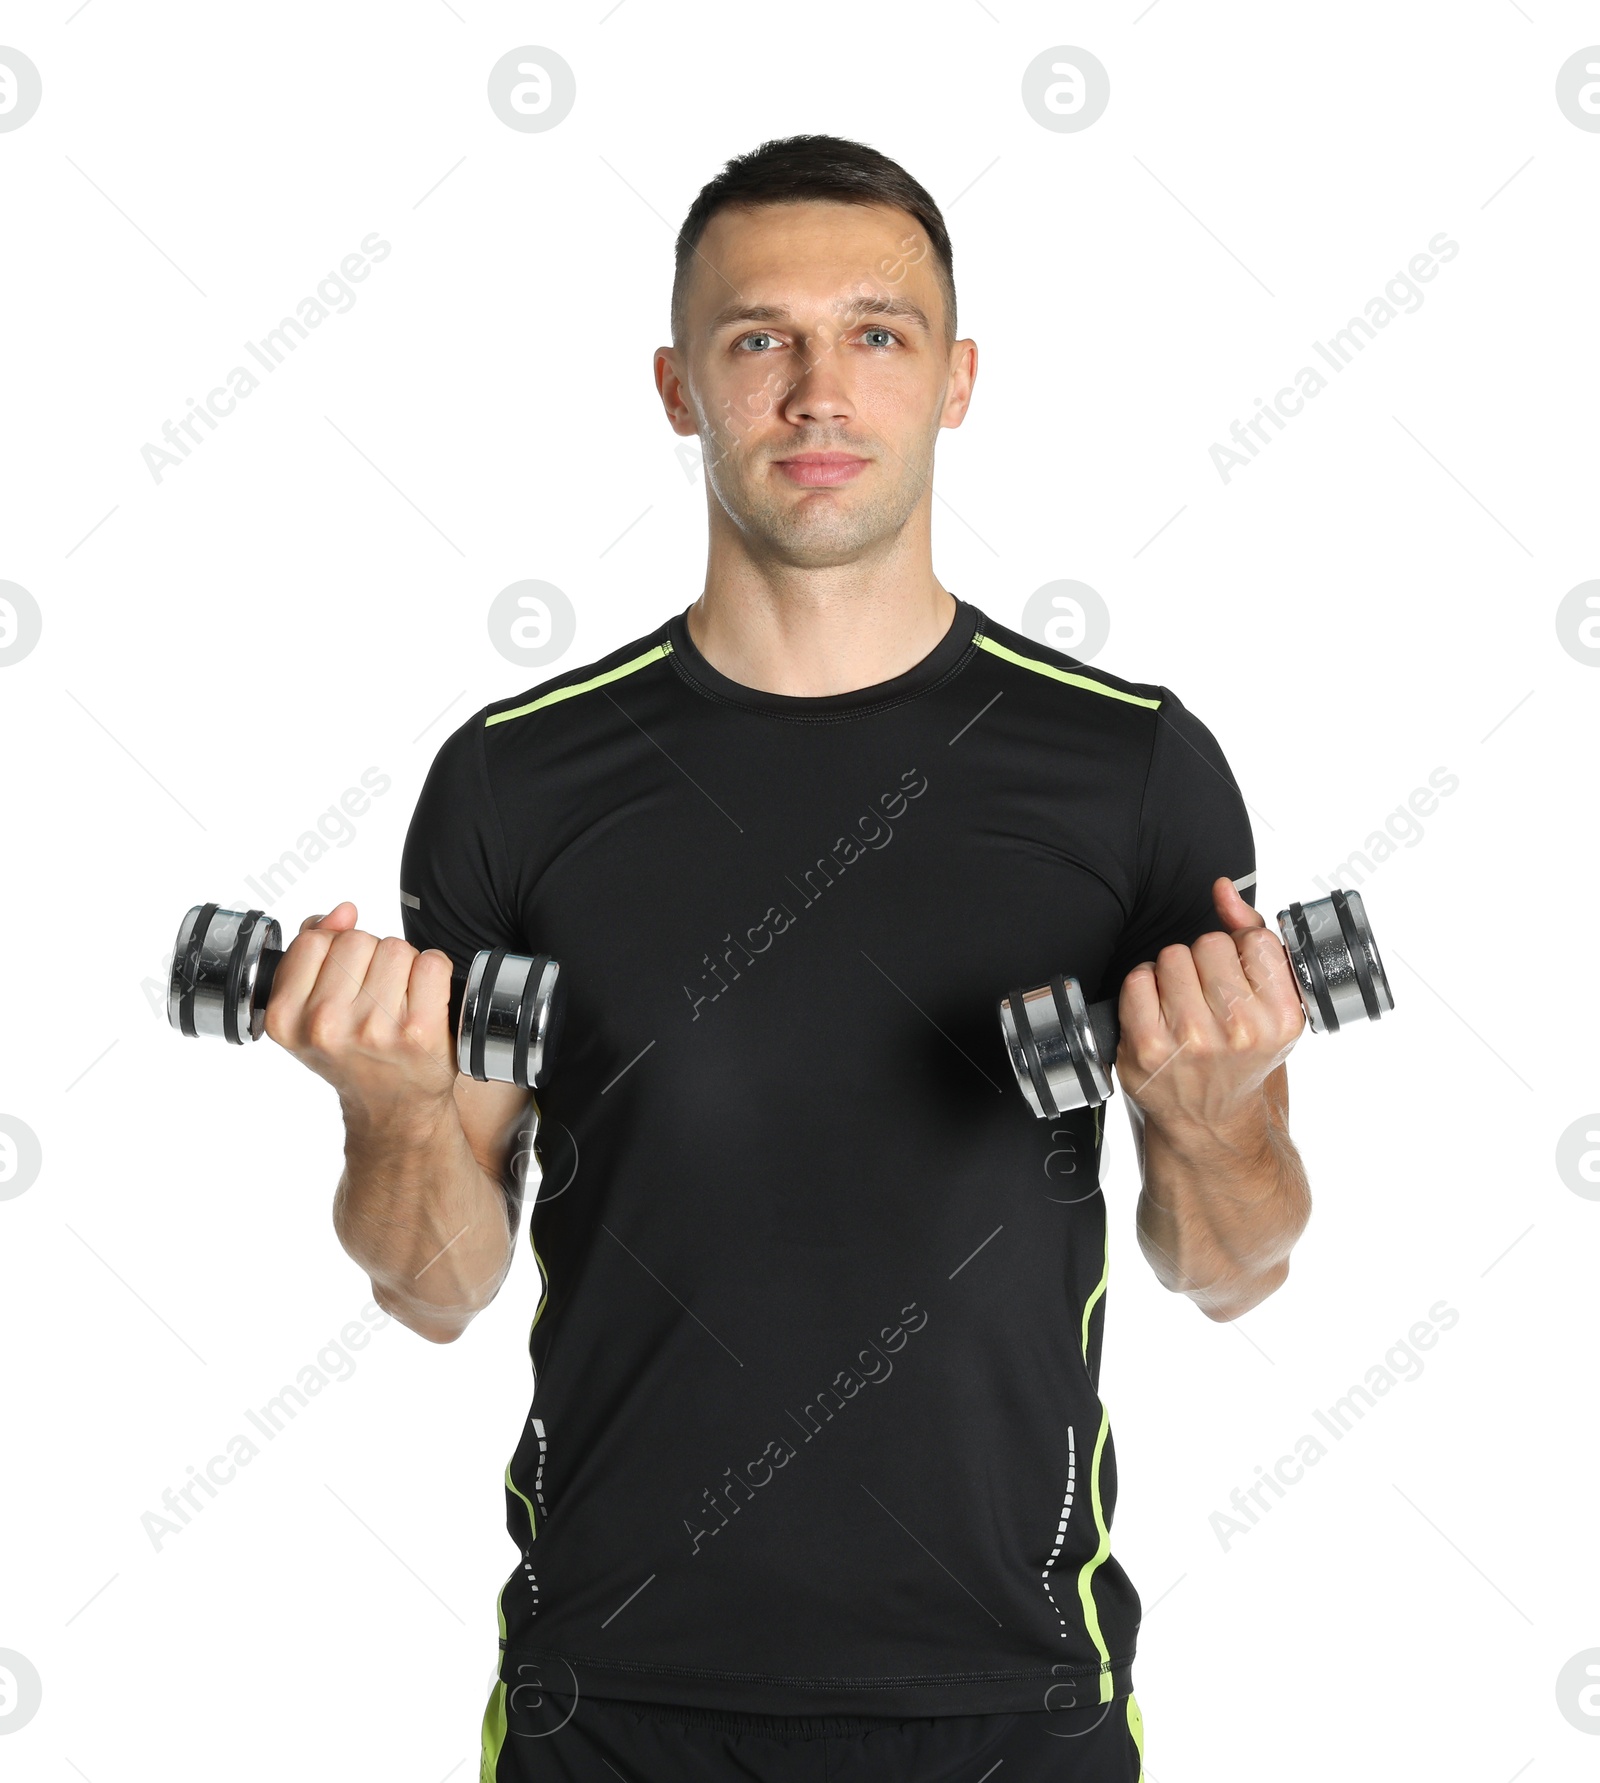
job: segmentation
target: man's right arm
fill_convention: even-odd
[[[324,918],[306,920],[278,968],[266,1014],[266,1033],[336,1087],[346,1129],[345,1166],[334,1199],[334,1226],[345,1251],[368,1273],[377,1305],[435,1343],[453,1341],[496,1295],[510,1268],[522,1197],[523,1157],[517,1141],[524,1130],[532,1094],[517,1085],[478,1082],[457,1072],[448,1021],[450,962],[445,954],[355,930],[355,907],[345,902]]]

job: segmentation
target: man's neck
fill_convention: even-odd
[[[956,600],[930,573],[925,586],[871,589],[849,588],[777,590],[765,584],[726,586],[711,583],[688,610],[687,621],[692,642],[717,671],[741,685],[781,695],[808,697],[853,691],[895,678],[926,657],[947,633],[956,613]]]

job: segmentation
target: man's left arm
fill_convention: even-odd
[[[1228,878],[1217,878],[1211,890],[1221,927],[1186,946],[1172,945],[1130,971],[1120,991],[1117,1070],[1126,1095],[1143,1184],[1136,1214],[1140,1246],[1163,1285],[1189,1296],[1213,1320],[1227,1321],[1249,1310],[1281,1286],[1288,1273],[1288,1255],[1310,1219],[1310,1191],[1301,1161],[1289,1135],[1286,1060],[1306,1021],[1283,946]]]

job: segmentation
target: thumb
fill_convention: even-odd
[[[354,928],[357,918],[357,907],[351,902],[345,899],[326,915],[306,917],[300,925],[299,932],[303,933],[312,928],[323,928],[333,931],[347,931]]]
[[[1265,917],[1245,900],[1230,878],[1220,876],[1213,884],[1214,904],[1220,919],[1228,932],[1235,934],[1252,929],[1265,927]]]

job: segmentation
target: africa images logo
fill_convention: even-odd
[[[1367,301],[1362,315],[1352,316],[1325,341],[1313,341],[1312,350],[1335,374],[1342,373],[1377,335],[1401,314],[1414,314],[1426,301],[1421,286],[1438,277],[1439,268],[1456,258],[1461,248],[1442,230],[1427,243],[1427,251],[1412,256],[1405,272],[1395,271],[1380,293]],[[1305,364],[1293,376],[1293,387],[1287,384],[1276,392],[1270,403],[1259,395],[1255,399],[1257,412],[1244,423],[1235,418],[1229,431],[1233,446],[1213,441],[1208,453],[1225,486],[1235,470],[1247,467],[1288,421],[1303,413],[1307,402],[1328,387],[1330,379],[1313,365]]]
[[[914,767],[901,774],[901,790],[879,794],[877,805],[855,820],[856,835],[840,835],[827,853],[801,874],[806,890],[785,874],[786,883],[800,896],[802,911],[809,909],[846,869],[865,859],[869,850],[881,850],[894,838],[893,824],[908,810],[907,800],[922,796],[930,782]],[[772,946],[775,937],[785,933],[798,921],[797,914],[782,902],[768,906],[759,921],[744,930],[744,940],[735,941],[731,930],[721,938],[726,945],[720,959],[735,981],[741,976],[734,958],[735,948],[742,954],[747,968]],[[706,971],[699,976],[706,989],[697,992],[685,982],[683,986],[694,1020],[700,1019],[702,1005],[715,1001],[731,987],[710,952],[703,955]]]
[[[373,266],[388,258],[392,247],[374,230],[361,239],[358,250],[343,257],[338,272],[329,269],[312,293],[301,299],[293,316],[286,315],[258,341],[245,341],[245,352],[268,374],[275,372],[310,334],[333,314],[346,314],[358,300],[352,285],[366,280]],[[179,467],[206,438],[199,428],[215,433],[220,420],[233,415],[241,399],[252,394],[263,381],[248,367],[240,363],[225,374],[225,382],[208,391],[203,406],[191,396],[186,398],[188,409],[178,422],[167,419],[160,430],[165,446],[146,441],[140,455],[158,486],[167,470]]]
[[[803,1417],[786,1408],[785,1414],[802,1433],[802,1443],[810,1443],[869,1385],[882,1386],[895,1372],[890,1356],[905,1348],[909,1335],[924,1328],[929,1314],[913,1301],[903,1306],[899,1325],[881,1328],[879,1336],[858,1351],[855,1360],[837,1372],[831,1382],[802,1407]],[[694,1521],[684,1517],[683,1527],[692,1539],[692,1551],[697,1557],[703,1540],[721,1533],[735,1515],[800,1452],[785,1435],[770,1439],[756,1459],[737,1470],[727,1466],[715,1489],[706,1487]]]

